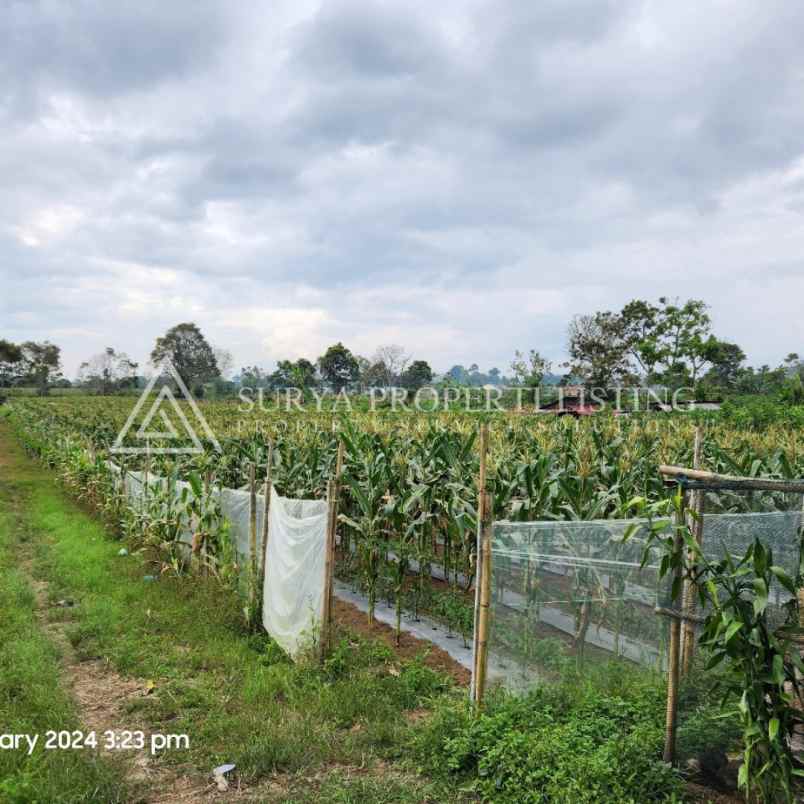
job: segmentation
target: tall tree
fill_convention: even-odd
[[[467,383],[469,375],[468,372],[464,366],[460,364],[456,364],[447,371],[445,375],[446,379],[459,385],[463,385]]]
[[[742,349],[736,344],[723,341],[716,341],[708,354],[712,365],[706,376],[706,380],[725,390],[732,390],[736,388],[743,372],[742,365],[747,357]]]
[[[278,361],[276,370],[271,376],[271,383],[274,388],[282,389],[291,388],[299,388],[305,391],[316,383],[316,366],[305,358],[301,358],[296,361],[286,360]]]
[[[551,372],[552,362],[541,356],[538,351],[531,349],[526,356],[517,349],[511,367],[518,384],[531,388],[540,386],[545,375]]]
[[[267,372],[257,365],[242,367],[239,374],[239,384],[245,388],[264,388],[268,386],[270,382],[270,378]]]
[[[652,374],[657,358],[654,342],[655,332],[658,317],[660,312],[658,307],[648,302],[641,300],[634,300],[626,304],[619,316],[619,321],[614,326],[619,326],[624,348],[635,361],[642,374],[648,376]]]
[[[79,369],[78,379],[80,383],[101,394],[109,394],[126,386],[133,385],[136,379],[136,371],[139,365],[133,361],[124,353],[118,352],[112,347],[107,347],[104,351],[94,356],[82,363]]]
[[[223,378],[228,378],[231,374],[234,364],[234,359],[230,350],[220,347],[212,347],[213,354],[214,354],[219,376]]]
[[[378,347],[372,360],[378,367],[382,365],[384,373],[384,380],[382,384],[386,387],[390,387],[397,384],[410,359],[402,346],[394,344]]]
[[[358,360],[360,383],[363,389],[378,388],[382,388],[387,386],[389,373],[387,368],[383,362],[374,362],[364,359],[364,364],[359,357]]]
[[[433,374],[432,369],[426,361],[420,360],[416,360],[411,363],[402,374],[400,378],[401,386],[409,390],[415,392],[432,382]]]
[[[641,300],[632,300],[618,313],[606,311],[574,318],[569,331],[570,369],[588,382],[605,387],[633,380],[640,374],[649,382],[658,382],[671,387],[697,382],[705,368],[728,356],[721,342],[712,335],[708,307],[703,301],[692,299],[684,303],[662,296],[657,305]]]
[[[659,375],[669,385],[683,383],[688,377],[695,383],[701,369],[709,362],[716,351],[716,343],[711,334],[711,321],[705,301],[691,299],[682,305],[679,301],[661,297],[659,303],[653,337],[648,339],[654,354]]]
[[[338,343],[329,347],[325,354],[318,359],[318,365],[323,379],[331,385],[334,391],[338,393],[344,388],[358,379],[359,373],[359,367],[357,361],[350,351],[339,341]]]
[[[19,346],[7,340],[0,339],[0,387],[6,387],[12,384],[19,372],[22,359],[22,351]]]
[[[628,348],[622,336],[622,326],[618,315],[608,312],[601,312],[593,315],[576,315],[570,323],[568,349],[571,359],[567,365],[571,374],[578,376],[591,386],[606,389],[633,379],[633,372]]]
[[[151,353],[151,361],[155,366],[162,362],[166,357],[170,359],[179,374],[193,393],[199,395],[203,393],[203,383],[213,380],[220,375],[214,352],[196,324],[187,322],[179,324],[168,330],[165,335],[157,339],[155,346]]]
[[[61,352],[60,347],[47,341],[39,342],[27,341],[20,345],[21,355],[20,377],[23,382],[35,384],[39,395],[47,395],[50,386],[61,378]]]
[[[740,372],[736,389],[738,393],[749,395],[769,395],[777,393],[782,389],[786,378],[786,374],[784,368],[772,369],[767,365],[763,365],[759,368],[749,367]]]
[[[804,360],[801,359],[798,353],[792,352],[787,355],[787,356],[782,367],[786,373],[793,375],[798,374],[804,381]]]

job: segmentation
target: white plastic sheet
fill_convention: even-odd
[[[250,521],[250,493],[242,490],[222,488],[219,495],[222,516],[229,522],[229,534],[235,546],[238,555],[242,561],[247,562],[250,556],[250,540],[251,536]],[[257,495],[256,501],[257,525],[257,549],[259,554],[261,548],[262,534],[262,524],[264,505],[264,495]]]
[[[322,613],[325,572],[326,528],[328,506],[326,501],[282,498],[272,489],[269,516],[269,533],[263,601],[263,622],[266,629],[291,656],[295,656],[305,648],[320,627]],[[213,487],[212,494],[219,500],[222,516],[229,524],[229,535],[244,566],[250,555],[250,493],[244,490]],[[143,472],[125,471],[111,462],[108,467],[117,478],[123,475],[125,493],[133,505],[139,505],[144,500],[145,476]],[[264,495],[259,493],[256,497],[257,543],[258,554],[262,554]],[[151,474],[148,478],[148,488],[156,487],[165,482],[164,478]],[[176,499],[186,487],[192,495],[190,485],[182,480],[175,483]],[[192,536],[189,526],[184,529],[182,542],[189,546]]]
[[[269,529],[265,569],[265,581],[263,599],[263,624],[267,631],[288,654],[294,657],[309,646],[314,634],[320,630],[325,577],[327,501],[309,500],[294,500],[281,497],[272,488],[269,515]]]

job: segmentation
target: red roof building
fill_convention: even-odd
[[[591,401],[582,386],[558,386],[558,398],[540,407],[540,411],[562,415],[577,417],[593,415],[601,410],[601,404]]]

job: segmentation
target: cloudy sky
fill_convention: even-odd
[[[213,344],[231,349],[238,365],[317,355],[336,339],[369,356],[377,344],[398,343],[442,371],[457,362],[506,369],[515,349],[535,348],[559,361],[566,353],[566,325],[573,314],[620,306],[632,298],[699,297],[710,302],[717,335],[740,342],[752,362],[778,364],[788,352],[804,350],[804,4],[787,0],[719,1],[492,0],[272,2],[0,0],[0,273],[0,338],[50,340],[62,345],[68,377],[80,362],[109,344],[145,362],[156,336],[178,321],[195,320]]]

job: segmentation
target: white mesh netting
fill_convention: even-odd
[[[644,568],[642,564],[648,520],[604,520],[585,522],[495,522],[491,539],[491,600],[489,634],[489,678],[513,689],[524,689],[568,671],[615,659],[660,669],[666,667],[668,619],[656,613],[656,606],[670,607],[668,580],[659,582],[659,553],[653,548]],[[794,578],[798,573],[802,520],[800,505],[797,510],[738,513],[703,513],[702,550],[709,560],[720,560],[727,554],[739,559],[756,537],[773,550],[773,561]],[[781,623],[790,595],[780,585],[771,589],[769,615]],[[671,605],[678,609],[681,600]]]

